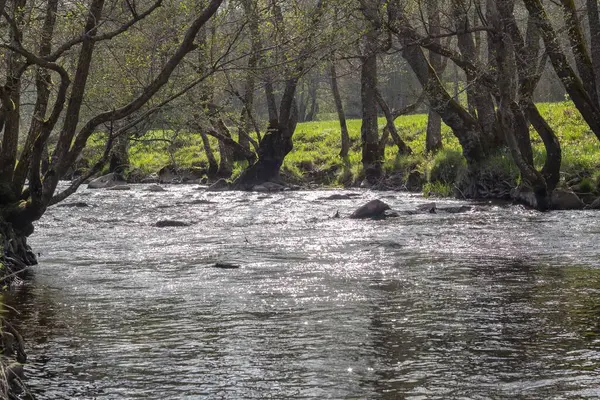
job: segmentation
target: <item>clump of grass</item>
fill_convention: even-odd
[[[445,184],[451,184],[455,182],[460,174],[466,167],[466,161],[461,152],[451,149],[443,149],[434,156],[431,168],[429,171],[429,182],[439,182]]]
[[[445,183],[438,181],[433,182],[428,182],[424,185],[423,189],[423,193],[427,198],[432,196],[437,197],[451,197],[454,191],[453,189],[453,185],[449,183]]]

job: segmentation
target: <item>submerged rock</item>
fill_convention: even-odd
[[[355,210],[349,218],[355,219],[376,218],[385,218],[385,211],[391,209],[389,205],[380,200],[376,199],[369,202]]]
[[[116,186],[125,185],[126,183],[120,175],[116,173],[109,173],[109,174],[99,177],[89,182],[88,187],[90,189],[99,189],[108,188]]]
[[[239,269],[240,267],[240,266],[235,264],[222,262],[217,262],[211,266],[212,268],[225,269]]]
[[[117,185],[107,188],[107,190],[125,191],[130,190],[131,190],[131,187],[127,185]]]
[[[264,182],[263,184],[257,185],[252,188],[252,191],[259,192],[277,192],[282,191],[286,188],[284,186],[273,182]]]
[[[333,194],[329,196],[323,197],[321,197],[317,200],[345,200],[352,199],[352,198],[360,196],[360,194],[354,193],[346,193],[342,194]]]
[[[464,206],[446,207],[437,208],[438,211],[455,214],[458,213],[463,213],[468,212],[472,210],[472,207],[462,205]]]
[[[221,178],[213,184],[206,189],[208,191],[222,191],[229,190],[230,186],[230,183],[226,180],[222,178]]]
[[[73,202],[71,203],[60,203],[56,206],[59,207],[78,208],[89,207],[89,205],[87,203],[83,202]]]
[[[172,220],[160,220],[153,225],[156,227],[186,227],[191,225],[190,223],[182,221]]]
[[[436,209],[437,209],[435,201],[430,203],[428,203],[418,206],[417,207],[418,212],[419,211],[431,213],[436,213]]]
[[[196,199],[184,204],[198,205],[209,204],[217,204],[214,202],[209,200],[203,199]]]
[[[145,189],[145,191],[154,192],[164,192],[167,190],[161,186],[157,185],[151,185]]]
[[[551,199],[552,208],[559,210],[579,210],[584,208],[584,204],[581,200],[573,191],[564,189],[556,189],[552,192]]]
[[[587,208],[590,209],[600,209],[600,198],[598,198],[590,204]]]

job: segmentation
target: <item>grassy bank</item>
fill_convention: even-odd
[[[385,168],[388,173],[418,171],[432,181],[425,186],[424,191],[446,195],[451,193],[453,183],[464,164],[459,143],[447,126],[443,125],[442,130],[444,149],[435,156],[424,156],[427,117],[424,113],[399,117],[396,122],[400,135],[413,150],[413,155],[406,157],[397,157],[397,149],[391,142],[386,146]],[[307,182],[313,181],[320,184],[333,186],[342,185],[343,163],[339,156],[340,140],[339,124],[337,120],[299,123],[294,138],[294,149],[286,158],[283,169],[289,177]],[[564,180],[568,181],[578,176],[597,183],[600,169],[600,143],[587,126],[571,102],[539,104],[540,111],[558,135],[563,151],[562,171]],[[130,160],[133,167],[148,175],[169,164],[182,168],[205,166],[207,162],[199,135],[188,132],[174,132],[169,130],[151,131],[142,138],[133,141],[130,150]],[[348,126],[352,144],[349,159],[351,171],[355,177],[361,170],[360,133],[361,120],[348,120]],[[508,154],[500,154],[490,162],[490,168],[502,171],[503,179],[517,180],[519,173]],[[543,165],[545,153],[542,141],[534,132],[532,136],[536,164]],[[100,153],[101,139],[97,140],[87,153],[91,157]],[[212,146],[218,158],[217,143],[211,138]],[[233,174],[239,173],[244,165],[237,165]],[[380,127],[385,126],[385,121],[380,119]]]

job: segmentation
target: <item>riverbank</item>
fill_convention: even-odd
[[[398,156],[397,148],[391,141],[386,144],[384,169],[385,177],[378,188],[420,192],[427,196],[469,198],[469,177],[458,141],[447,126],[442,125],[443,149],[435,155],[425,156],[424,151],[427,117],[424,113],[399,117],[396,121],[399,133],[412,150],[410,156]],[[308,188],[321,187],[351,187],[361,185],[360,120],[348,120],[351,148],[346,162],[339,157],[340,133],[338,120],[298,123],[294,139],[294,149],[285,159],[282,169],[283,179],[288,183]],[[207,184],[212,182],[206,176],[208,165],[201,138],[196,133],[159,130],[148,133],[143,137],[132,140],[129,152],[131,166],[125,173],[130,183],[149,182],[165,183],[186,182]],[[600,143],[587,126],[571,102],[539,104],[540,111],[554,130],[562,146],[562,158],[560,190],[575,193],[584,206],[590,206],[600,195]],[[510,199],[512,190],[519,184],[519,172],[508,152],[501,152],[486,161],[481,170],[480,186],[476,197]],[[535,165],[541,168],[545,160],[544,146],[540,138],[533,132],[532,137]],[[90,165],[102,151],[102,141],[98,137],[89,150],[81,166]],[[231,179],[235,179],[246,166],[245,162],[235,162]],[[211,145],[217,155],[218,144],[211,138]],[[384,126],[386,121],[380,120],[380,127]]]

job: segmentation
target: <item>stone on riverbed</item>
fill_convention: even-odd
[[[240,267],[240,266],[235,264],[223,262],[217,262],[211,266],[212,268],[225,269],[239,269]]]
[[[90,189],[99,189],[112,187],[114,186],[125,185],[126,183],[119,174],[113,173],[109,173],[109,174],[99,177],[89,182],[88,187]]]
[[[156,227],[186,227],[191,225],[190,223],[182,221],[172,220],[160,220],[153,225]]]
[[[155,185],[150,185],[149,187],[145,189],[145,191],[154,192],[164,192],[167,190],[162,187],[163,186]]]
[[[78,208],[89,207],[89,206],[87,203],[83,202],[73,202],[71,203],[61,203],[56,206],[59,207]]]
[[[127,185],[118,185],[114,186],[107,188],[107,190],[124,191],[131,190],[131,187]]]
[[[354,219],[377,218],[385,218],[386,216],[385,211],[391,209],[389,205],[380,200],[376,199],[371,201],[370,201],[353,212],[350,218]]]
[[[584,208],[584,203],[580,199],[573,191],[564,189],[556,189],[552,192],[551,199],[552,208],[559,210],[579,210]]]
[[[226,180],[222,178],[217,181],[206,189],[208,191],[225,191],[229,189],[230,187],[230,183]]]
[[[257,185],[255,185],[252,189],[252,191],[259,192],[277,192],[282,191],[286,188],[285,187],[276,183],[270,182],[264,182],[264,183]]]
[[[345,200],[352,199],[353,197],[357,197],[361,195],[357,193],[344,193],[342,194],[333,194],[329,196],[324,197],[320,197],[318,200]]]

